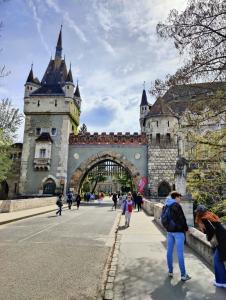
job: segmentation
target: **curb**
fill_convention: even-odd
[[[42,211],[44,212],[39,212],[29,215],[18,217],[16,218],[3,221],[0,221],[0,225],[2,225],[17,221],[21,220],[35,216],[41,215],[47,213],[52,212],[57,210],[55,209],[50,209],[52,210]]]
[[[108,266],[105,283],[103,293],[103,298],[101,299],[108,300],[112,300],[114,297],[113,289],[114,287],[114,282],[116,274],[118,263],[119,250],[120,244],[120,240],[121,236],[119,235],[118,234],[118,230],[121,219],[122,213],[121,215],[121,211],[118,218],[117,227],[115,233],[114,243],[112,247],[111,251],[107,265]]]

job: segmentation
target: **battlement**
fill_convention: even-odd
[[[77,144],[141,144],[146,145],[147,143],[147,138],[145,133],[141,134],[136,133],[135,131],[132,135],[129,131],[124,134],[121,132],[116,133],[112,132],[109,133],[103,132],[100,135],[97,131],[92,134],[88,132],[87,132],[85,133],[79,133],[78,135],[70,134],[69,143],[70,145]]]

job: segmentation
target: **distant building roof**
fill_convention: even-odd
[[[203,97],[204,96],[211,95],[217,92],[217,90],[226,89],[226,82],[215,82],[213,83],[199,83],[183,85],[177,85],[173,87],[172,87],[164,94],[163,98],[165,101],[171,108],[175,113],[179,113],[179,114],[183,112],[188,108],[189,104],[198,99],[202,99]]]
[[[149,113],[148,112],[147,117],[158,116],[175,116],[175,113],[173,111],[164,100],[163,98],[159,97],[156,101],[151,107]]]

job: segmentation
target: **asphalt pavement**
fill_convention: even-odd
[[[118,213],[114,211],[109,207],[100,206],[82,207],[78,210],[73,206],[72,210],[64,209],[61,216],[56,216],[55,212],[45,214],[0,226],[0,263],[1,267],[0,278],[1,285],[0,292],[0,299],[4,300],[37,299],[66,299],[87,300],[96,299],[101,283],[104,267],[109,254],[111,244],[108,240],[112,238],[112,228],[117,219]]]

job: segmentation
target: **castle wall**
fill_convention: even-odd
[[[178,154],[178,150],[176,144],[172,143],[166,143],[158,145],[154,143],[149,143],[148,148],[148,175],[149,181],[151,188],[151,192],[152,196],[158,196],[158,188],[160,183],[164,181],[168,182],[172,188],[175,181],[174,176],[175,172],[176,160]]]

